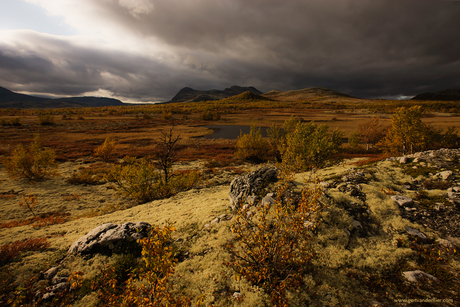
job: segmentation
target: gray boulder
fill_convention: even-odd
[[[146,237],[151,227],[147,222],[130,222],[129,223],[119,224],[119,225],[110,223],[104,224],[97,227],[92,230],[86,235],[74,242],[70,247],[68,251],[69,254],[93,254],[97,253],[106,254],[110,254],[113,252],[121,252],[126,251],[127,248],[133,247],[137,240]]]
[[[278,170],[274,167],[263,167],[249,174],[241,176],[235,177],[230,184],[230,190],[229,195],[230,205],[233,210],[237,210],[242,203],[247,197],[254,196],[261,192],[261,190],[271,182],[276,182],[278,178]]]

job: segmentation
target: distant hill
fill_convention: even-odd
[[[74,97],[51,99],[16,93],[0,86],[0,108],[59,108],[82,107],[92,107],[115,106],[125,105],[124,103],[117,99],[101,97]]]
[[[341,97],[348,98],[356,98],[331,89],[319,87],[314,87],[298,90],[284,91],[274,90],[267,92],[261,96],[275,100],[284,101],[291,101],[311,99],[320,97],[323,98],[337,98]]]
[[[208,90],[204,91],[200,90],[196,90],[189,87],[186,87],[182,89],[169,101],[166,103],[185,102],[190,102],[209,101],[218,100],[238,95],[248,91],[254,94],[259,95],[263,93],[253,87],[241,87],[236,85],[229,88],[225,88],[224,90]]]
[[[273,99],[268,98],[261,95],[255,94],[249,91],[247,91],[237,95],[227,98],[226,98],[221,101],[237,102],[248,102],[267,101],[272,101]]]
[[[428,92],[417,95],[410,100],[418,100],[449,101],[455,101],[460,100],[460,89],[447,89],[442,91],[434,92]]]

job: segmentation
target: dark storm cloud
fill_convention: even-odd
[[[176,91],[176,87],[171,91],[171,85],[177,82],[184,82],[191,77],[185,69],[179,70],[166,63],[161,63],[141,55],[101,48],[96,48],[79,46],[58,38],[33,32],[25,31],[21,33],[20,42],[13,44],[0,44],[0,84],[12,90],[26,90],[30,92],[47,93],[53,93],[59,95],[80,95],[84,93],[104,89],[109,91],[118,96],[134,99],[140,101],[152,101],[165,100],[165,97],[172,97]]]
[[[100,19],[107,23],[127,28],[134,37],[147,40],[154,39],[162,42],[170,53],[171,57],[161,62],[146,56],[94,48],[77,47],[65,42],[54,41],[51,48],[42,48],[35,52],[20,46],[0,46],[0,70],[13,71],[14,82],[25,82],[50,90],[65,89],[66,93],[103,88],[123,96],[144,100],[169,99],[182,87],[187,86],[199,89],[223,88],[235,84],[246,86],[252,85],[263,91],[274,89],[287,90],[318,86],[328,87],[361,97],[378,97],[416,94],[421,92],[460,87],[460,1],[418,0],[311,0],[307,1],[251,0],[197,0],[193,1],[173,0],[151,0],[149,10],[134,11],[126,6],[126,1],[105,0],[91,0],[96,12],[104,12]],[[39,83],[40,71],[46,71],[45,81]],[[31,53],[16,52],[20,47]],[[27,70],[31,70],[30,76],[25,75]],[[45,82],[57,82],[51,86]]]

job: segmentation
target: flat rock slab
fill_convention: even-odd
[[[113,252],[124,252],[126,248],[128,248],[134,244],[137,244],[136,241],[147,236],[151,226],[145,222],[128,222],[130,223],[118,224],[106,223],[95,228],[72,244],[68,251],[69,254],[93,254],[97,253],[106,254],[110,254]]]
[[[437,282],[440,281],[435,277],[434,276],[419,270],[414,270],[416,271],[407,271],[402,273],[405,278],[409,281],[414,282],[419,282],[424,280],[425,279],[426,279]]]
[[[410,198],[406,196],[400,195],[394,195],[390,197],[392,198],[391,199],[396,202],[399,206],[405,207],[413,205],[413,200]]]

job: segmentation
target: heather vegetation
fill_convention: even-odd
[[[0,147],[4,171],[14,180],[2,175],[0,237],[2,289],[0,293],[0,306],[188,306],[192,305],[219,306],[329,306],[394,305],[397,299],[444,299],[447,307],[458,303],[458,274],[460,267],[457,241],[448,239],[459,234],[445,225],[455,216],[460,173],[457,155],[438,161],[412,157],[402,165],[399,160],[381,161],[385,157],[404,155],[424,150],[459,146],[458,127],[437,126],[427,112],[451,112],[450,120],[460,108],[457,102],[398,102],[312,99],[308,101],[243,100],[237,97],[219,101],[150,106],[133,106],[48,110],[0,110],[5,141]],[[71,243],[94,228],[106,223],[122,223],[130,221],[145,221],[153,225],[148,236],[137,241],[138,246],[106,255],[65,255]],[[262,183],[257,195],[246,195],[236,210],[230,210],[228,200],[228,185],[237,175],[247,174],[265,162],[283,171],[276,183]],[[241,133],[237,140],[204,140],[199,138],[210,131],[202,127],[210,121],[228,124],[254,123],[248,134]],[[55,265],[68,283],[67,288],[49,300],[43,298],[53,285],[53,280],[44,278],[42,273]],[[409,282],[402,272],[421,270],[436,277],[439,281]],[[414,203],[406,207],[397,205],[391,196],[408,196]],[[257,126],[270,126],[265,138]],[[426,238],[419,237],[408,227],[424,233]],[[31,140],[31,130],[41,133]],[[439,172],[452,171],[443,179]]]

